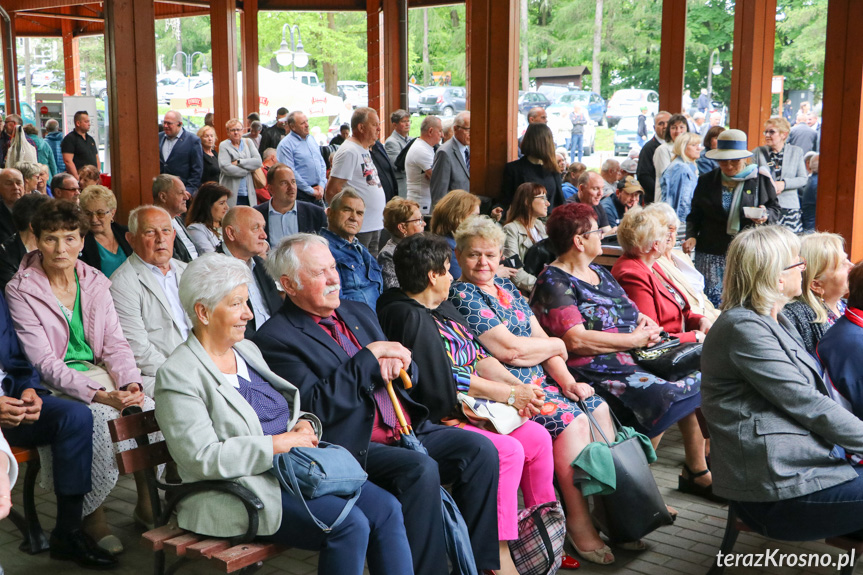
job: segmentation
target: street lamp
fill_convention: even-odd
[[[292,68],[292,78],[295,79],[295,67],[303,68],[308,64],[309,56],[305,51],[300,36],[300,31],[298,25],[291,25],[286,23],[283,27],[282,32],[282,39],[279,50],[275,53],[277,62],[282,66],[286,66],[290,64]],[[286,30],[290,33],[290,47],[287,41]],[[293,34],[296,29],[296,42]]]
[[[710,56],[707,79],[707,88],[708,96],[712,99],[713,96],[712,91],[712,76],[721,74],[723,70],[721,63],[718,49],[714,49]],[[714,64],[714,56],[716,56],[716,60]]]
[[[190,55],[183,51],[179,51],[174,54],[172,61],[172,67],[179,70],[179,68],[175,65],[177,56],[179,55],[183,57],[183,61],[186,72],[187,84],[187,91],[191,91],[191,79],[193,63],[195,56],[204,56],[204,54],[198,51],[195,52]],[[206,61],[203,62],[202,69],[202,73],[207,72]]]

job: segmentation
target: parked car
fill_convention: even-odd
[[[658,93],[652,90],[634,89],[623,89],[615,92],[608,104],[607,113],[608,127],[613,128],[623,117],[637,117],[641,112],[641,107],[647,107],[647,118],[652,118],[658,111]]]
[[[606,123],[606,104],[604,99],[594,92],[588,91],[573,90],[565,93],[560,96],[546,109],[549,111],[560,109],[565,109],[568,113],[572,111],[575,104],[578,103],[585,109],[588,114],[590,119],[600,125]]]
[[[572,86],[560,84],[544,83],[535,90],[541,93],[554,103],[561,95],[576,89]]]
[[[409,107],[408,111],[410,114],[419,113],[419,98],[424,88],[416,84],[409,84],[408,95]]]
[[[572,124],[569,119],[570,108],[562,108],[552,109],[551,107],[547,109],[548,125],[552,131],[554,139],[555,147],[562,147],[569,148],[569,141],[571,136]],[[582,147],[584,155],[592,155],[595,151],[596,123],[589,119],[584,128],[583,140]]]
[[[368,86],[367,82],[357,81],[338,81],[337,84],[339,95],[342,99],[350,102],[353,108],[368,106]]]
[[[520,92],[518,100],[518,111],[526,115],[532,108],[538,107],[545,109],[552,104],[551,100],[542,93],[538,92],[529,91],[527,92]]]
[[[637,136],[638,118],[629,116],[623,118],[616,124],[614,135],[614,155],[627,155],[634,147],[640,149],[637,140]],[[648,124],[648,140],[652,135],[652,124]]]
[[[35,111],[29,103],[22,101],[19,102],[21,112],[21,116],[24,124],[32,124],[36,127],[36,115]],[[0,99],[0,113],[4,118],[6,114],[5,104],[4,100]]]
[[[450,117],[459,112],[466,110],[466,89],[462,87],[444,86],[446,87],[429,87],[420,94],[419,99],[419,113],[427,115],[432,114],[446,117]]]

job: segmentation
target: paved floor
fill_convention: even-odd
[[[647,537],[648,550],[641,552],[615,551],[617,562],[610,566],[602,567],[584,563],[578,573],[583,575],[598,574],[610,575],[627,574],[649,575],[704,574],[712,563],[722,538],[727,508],[710,502],[679,493],[676,489],[678,473],[684,459],[680,434],[675,428],[667,433],[659,449],[659,459],[653,466],[654,474],[667,503],[678,509],[680,514],[674,525],[660,529]],[[113,573],[128,574],[152,573],[152,558],[140,544],[140,531],[132,524],[131,515],[135,500],[134,482],[130,479],[122,479],[107,503],[110,522],[127,549],[120,557],[120,567]],[[0,521],[0,563],[9,575],[85,575],[93,572],[76,568],[74,564],[50,560],[47,553],[31,557],[17,549],[21,538],[10,520]],[[839,555],[838,551],[821,543],[781,543],[742,533],[735,547],[735,553],[760,553],[766,550],[778,549],[780,553]],[[312,552],[292,550],[268,562],[258,573],[265,575],[281,574],[302,575],[316,573],[317,555]],[[794,569],[787,567],[754,568],[754,567],[727,568],[728,575],[766,573],[779,575],[813,573],[824,574],[837,572],[835,567],[822,567],[807,569]],[[55,510],[52,494],[42,492],[38,497],[43,526],[51,528]],[[189,564],[181,573],[213,574],[218,571],[200,562]],[[14,504],[20,504],[20,488],[13,493]]]

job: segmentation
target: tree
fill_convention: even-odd
[[[601,86],[601,68],[600,59],[602,47],[602,34],[603,12],[604,0],[596,0],[593,40],[592,77],[592,91],[599,93]]]

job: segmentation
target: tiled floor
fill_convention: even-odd
[[[609,575],[628,574],[649,575],[704,574],[712,563],[721,541],[727,508],[710,502],[679,493],[676,489],[678,473],[684,459],[680,433],[675,429],[668,432],[660,445],[658,461],[653,465],[654,474],[667,503],[678,509],[680,515],[674,525],[660,529],[647,537],[648,550],[643,552],[614,551],[617,559],[614,565],[602,567],[584,563],[578,573],[583,575],[598,574]],[[120,567],[112,573],[125,574],[152,574],[152,557],[140,544],[140,531],[132,524],[131,515],[135,500],[134,482],[129,478],[123,478],[107,502],[110,522],[127,549],[120,557]],[[0,563],[9,575],[82,575],[92,573],[67,562],[52,561],[46,553],[36,556],[30,556],[18,550],[21,537],[10,520],[0,521]],[[838,551],[821,543],[781,543],[746,533],[740,535],[735,548],[735,553],[758,553],[779,548],[779,552],[839,555]],[[303,575],[316,573],[317,554],[309,551],[291,550],[265,564],[258,573],[262,575],[280,574]],[[725,569],[728,575],[767,573],[778,575],[812,573],[825,574],[837,572],[834,566],[808,569],[736,567]],[[45,528],[52,527],[55,510],[52,494],[40,492],[38,506]],[[194,562],[183,568],[180,573],[215,574],[216,570],[201,562]],[[20,505],[20,488],[13,493],[14,502]]]

